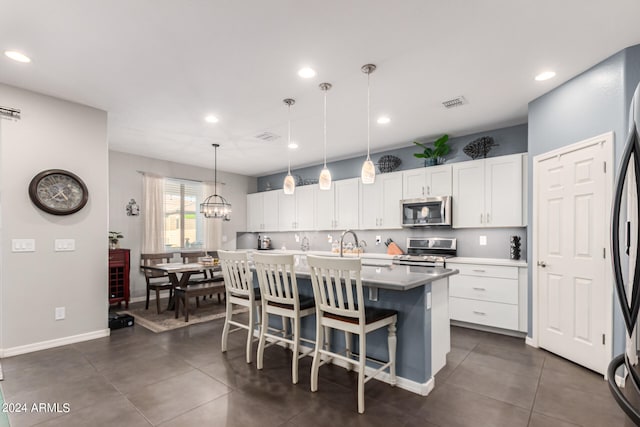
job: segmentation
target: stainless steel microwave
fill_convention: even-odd
[[[440,197],[429,197],[423,198],[402,200],[401,207],[402,227],[452,226],[451,213],[451,204],[452,206],[451,196],[442,196]]]

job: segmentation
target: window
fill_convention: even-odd
[[[203,247],[203,225],[202,216],[199,211],[199,206],[201,202],[202,184],[197,182],[168,178],[165,179],[164,198],[164,207],[165,217],[164,221],[165,237],[165,245],[167,249],[199,249]]]

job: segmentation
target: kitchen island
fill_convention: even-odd
[[[459,272],[453,269],[391,265],[368,265],[363,263],[361,277],[365,287],[364,298],[367,306],[391,309],[398,311],[396,369],[398,387],[426,396],[434,387],[434,376],[446,363],[446,356],[450,349],[450,331],[448,299],[448,277]],[[367,335],[367,355],[373,359],[388,360],[386,330],[379,330]],[[313,296],[309,271],[305,256],[296,256],[296,274],[300,295]],[[315,315],[302,319],[301,333],[304,338],[315,339]],[[332,347],[337,350],[344,350],[344,334],[333,330],[331,339]],[[269,320],[273,327],[281,327],[280,319],[273,318]],[[388,378],[384,373],[376,377],[384,381]],[[351,348],[358,348],[353,343]]]

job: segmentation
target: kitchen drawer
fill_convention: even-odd
[[[450,296],[464,298],[503,303],[512,304],[518,304],[518,280],[501,278],[458,275],[454,275],[449,278],[450,286]]]
[[[518,279],[518,267],[475,264],[458,264],[452,263],[447,265],[450,268],[458,269],[460,275],[464,275],[486,277],[493,277],[509,279]]]
[[[450,297],[449,302],[451,320],[455,320],[495,327],[513,330],[518,330],[518,306],[516,305],[474,300],[462,298]]]

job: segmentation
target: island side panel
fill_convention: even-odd
[[[431,325],[431,360],[432,358],[431,372],[434,377],[446,364],[446,357],[450,350],[450,332],[449,301],[449,293],[448,278],[444,278],[431,283],[431,307],[430,311]]]

